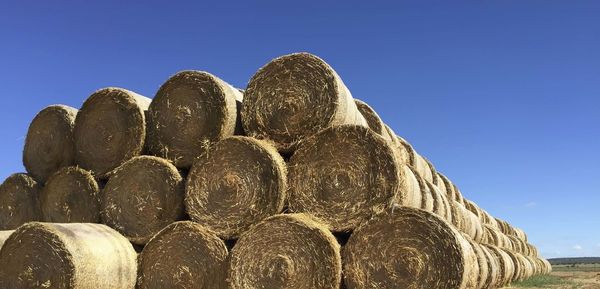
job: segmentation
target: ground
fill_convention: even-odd
[[[600,264],[581,264],[579,265],[558,265],[553,267],[553,271],[550,275],[544,276],[537,276],[525,281],[513,284],[511,287],[507,287],[506,289],[516,289],[520,288],[543,289],[600,289]]]

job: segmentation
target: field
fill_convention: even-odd
[[[553,265],[553,272],[549,275],[534,277],[528,280],[513,284],[512,286],[507,288],[515,289],[520,288],[543,289],[596,289],[600,289],[600,263],[594,264],[575,264]]]

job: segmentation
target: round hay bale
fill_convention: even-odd
[[[448,223],[435,214],[419,209],[404,207],[396,207],[393,212],[389,211],[376,216],[359,227],[351,236],[343,250],[344,264],[344,276],[345,284],[348,289],[363,288],[472,288],[476,285],[477,264],[476,256],[466,239]]]
[[[413,158],[411,158],[414,162],[412,164],[415,169],[420,176],[424,178],[427,182],[433,183],[433,179],[432,170],[429,166],[429,165],[428,161],[414,150],[411,150],[414,154]]]
[[[537,269],[538,271],[538,266],[536,261],[535,258],[528,256],[521,255],[526,261],[525,274],[524,279],[527,279],[533,276],[538,274]]]
[[[502,249],[492,245],[483,245],[487,247],[494,257],[496,261],[499,265],[499,271],[498,282],[495,287],[503,287],[511,283],[513,277],[515,273],[515,266],[510,256],[506,252],[506,251]]]
[[[234,289],[273,288],[291,288],[338,289],[340,286],[342,269],[340,253],[340,247],[335,238],[324,225],[304,214],[283,214],[270,217],[259,223],[243,234],[232,250],[230,257],[229,276],[230,288]]]
[[[454,184],[444,175],[440,173],[435,174],[441,179],[441,184],[442,182],[445,189],[445,190],[441,191],[446,194],[447,199],[450,201],[455,201],[456,203],[456,194],[454,190],[455,188]],[[443,185],[439,185],[440,183],[439,181],[437,186],[441,186]]]
[[[395,153],[389,144],[381,137],[368,128],[354,125],[345,125],[328,128],[302,142],[288,163],[289,199],[289,209],[294,212],[307,212],[326,222],[335,232],[350,231],[356,227],[376,213],[391,207],[396,198],[396,194],[400,186],[401,179]]]
[[[403,145],[404,140],[400,137],[399,136],[395,136],[392,141],[389,142],[391,143],[393,148],[395,149],[398,161],[401,164],[410,165],[410,153],[405,145]],[[393,134],[393,130],[392,132],[390,128],[391,133]]]
[[[475,254],[477,262],[478,268],[478,274],[476,275],[477,279],[476,288],[481,289],[486,288],[485,285],[488,279],[489,271],[489,267],[488,260],[484,251],[483,250],[481,245],[472,241],[467,235],[465,238],[469,243],[471,247]]]
[[[174,165],[161,158],[150,156],[139,156],[131,159],[115,170],[103,189],[101,195],[101,218],[103,222],[121,233],[135,244],[143,245],[153,236],[166,226],[182,218],[184,213],[183,201],[184,197],[184,181]]]
[[[444,194],[434,185],[428,182],[427,181],[427,185],[433,196],[434,202],[433,212],[437,214],[449,222],[451,222],[452,215],[449,202]]]
[[[417,181],[421,198],[421,203],[418,208],[422,209],[429,212],[434,212],[434,204],[435,202],[433,194],[430,189],[425,180],[419,175],[415,168],[411,166],[411,170],[412,174]]]
[[[203,153],[211,143],[218,141],[235,133],[237,117],[236,101],[241,101],[243,97],[242,93],[221,79],[207,72],[201,71],[182,71],[169,78],[160,88],[149,106],[148,115],[148,149],[151,154],[167,159],[173,162],[175,166],[182,168],[188,168],[192,166],[194,159]]]
[[[187,211],[193,221],[200,223],[214,231],[220,237],[226,239],[235,239],[252,225],[270,216],[281,212],[284,208],[286,197],[286,169],[285,162],[272,145],[266,142],[249,137],[235,136],[221,140],[217,143],[196,160],[187,178],[185,203]]]
[[[470,211],[480,220],[482,219],[482,213],[480,208],[473,202],[469,200],[465,199],[464,202],[465,208]]]
[[[526,254],[526,247],[527,249],[526,243],[517,237],[510,235],[507,236],[510,241],[512,245],[513,250],[518,253],[525,254]]]
[[[26,174],[21,173],[17,173],[9,176],[0,186],[0,230],[13,230],[27,222],[34,221],[38,221],[42,219],[39,201],[39,194],[40,188],[38,184],[33,178]]]
[[[10,236],[14,231],[15,230],[4,230],[0,231],[0,251],[4,243]]]
[[[497,246],[501,248],[509,249],[512,250],[512,243],[511,243],[509,238],[505,235],[493,227],[489,225],[483,225],[484,233],[485,237],[484,238],[486,244],[489,244]]]
[[[400,174],[400,181],[401,179],[400,188],[396,196],[395,205],[412,207],[415,208],[421,208],[423,202],[422,198],[423,198],[421,191],[420,183],[418,178],[411,168],[407,165],[403,164],[399,164]]]
[[[365,119],[369,128],[370,128],[383,137],[390,142],[393,139],[388,132],[384,124],[379,116],[374,109],[370,107],[367,103],[357,99],[354,99],[356,105],[360,113]]]
[[[60,168],[74,164],[74,152],[73,130],[77,109],[63,105],[52,105],[43,109],[35,116],[30,125],[27,134],[23,154],[23,164],[29,174],[38,182],[44,183],[48,177]]]
[[[462,217],[461,222],[461,226],[459,229],[470,237],[475,241],[479,243],[483,240],[484,236],[484,230],[482,225],[478,218],[470,211],[466,209],[463,205],[454,202],[454,206],[458,207],[458,212]]]
[[[447,199],[450,200],[450,198],[448,195],[446,184],[446,182],[444,179],[443,175],[442,175],[438,172],[437,171],[434,177],[436,181],[435,180],[435,184],[440,191],[441,192],[445,194],[446,194]]]
[[[92,171],[96,178],[106,178],[108,173],[129,159],[142,153],[146,136],[146,122],[145,113],[150,103],[150,99],[130,91],[120,88],[105,88],[95,92],[85,101],[76,118],[74,130],[75,152],[75,159],[77,164],[84,169]]]
[[[44,221],[58,223],[100,223],[100,210],[99,187],[91,173],[78,167],[65,167],[53,174],[48,180],[46,184],[41,190],[40,201],[42,215]]]
[[[144,248],[139,257],[138,289],[188,288],[226,288],[227,257],[228,253],[225,243],[209,229],[199,224],[189,221],[180,221],[169,225],[152,238]]]
[[[518,256],[519,254],[510,250],[508,250],[500,248],[500,250],[502,250],[510,257],[515,269],[513,275],[511,279],[511,282],[515,282],[523,280],[524,269],[523,267],[524,265],[522,261]]]
[[[533,245],[529,243],[527,243],[528,251],[528,256],[533,257],[538,257],[539,255],[538,249]]]
[[[134,289],[136,282],[137,267],[136,260],[136,254],[131,244],[117,232],[103,225],[97,224],[65,224],[33,222],[23,225],[8,238],[0,251],[0,288],[48,288],[81,289]]]
[[[488,274],[481,288],[494,288],[499,281],[500,269],[500,265],[489,248],[483,245],[479,245],[481,249],[484,254],[488,269]]]
[[[261,68],[251,79],[246,90],[241,114],[244,130],[250,136],[262,139],[269,139],[273,141],[278,149],[287,152],[293,151],[297,142],[326,128],[337,125],[349,124],[367,127],[367,123],[365,119],[360,113],[349,91],[335,71],[324,61],[318,57],[307,53],[295,53],[276,58]]]
[[[545,265],[544,270],[544,274],[548,274],[552,272],[552,266],[548,260],[544,259],[542,259],[542,260]]]
[[[519,228],[515,228],[515,232],[517,237],[522,240],[522,241],[527,242],[528,238],[527,240],[527,236],[526,234],[523,230]]]
[[[461,192],[458,187],[454,184],[453,183],[453,188],[455,199],[458,203],[464,206],[465,204],[465,200]]]

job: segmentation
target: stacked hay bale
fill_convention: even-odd
[[[38,114],[30,126],[22,159],[29,174],[13,174],[0,187],[0,231],[0,257],[0,288],[134,288],[137,279],[137,288],[341,288],[497,288],[552,269],[529,242],[524,231],[494,217],[463,196],[458,187],[404,139],[396,135],[368,103],[355,99],[334,69],[318,57],[304,52],[277,57],[256,72],[244,93],[214,75],[200,71],[184,71],[174,75],[161,85],[153,100],[121,88],[104,88],[93,93],[79,110],[64,106],[50,106]],[[140,254],[137,263],[132,243]],[[109,226],[86,224],[100,222]]]

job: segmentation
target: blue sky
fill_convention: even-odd
[[[92,91],[107,86],[121,86],[152,97],[162,82],[180,69],[207,70],[242,89],[256,70],[275,56],[305,50],[321,56],[337,70],[355,97],[369,102],[396,132],[408,140],[459,186],[465,195],[493,214],[523,228],[546,257],[567,256],[600,256],[600,22],[599,1],[397,1],[391,2],[361,1],[303,1],[299,2],[277,1],[212,1],[208,3],[180,1],[79,1],[1,1],[0,6],[0,127],[2,132],[0,178],[21,170],[21,152],[28,123],[39,110],[50,104],[62,103],[78,107]]]

